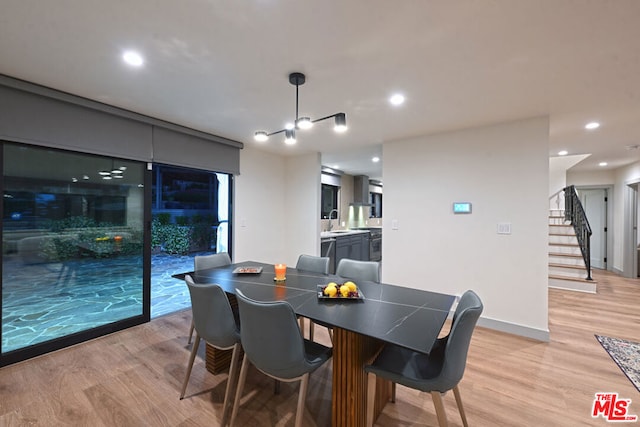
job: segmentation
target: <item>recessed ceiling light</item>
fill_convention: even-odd
[[[561,150],[563,151],[559,151],[558,154],[560,156],[564,156],[568,154],[568,151],[566,150]]]
[[[596,122],[590,122],[585,125],[585,129],[589,130],[593,130],[598,128],[600,127],[600,123]]]
[[[600,161],[599,166],[603,167],[608,165],[608,163],[606,162],[601,162]]]
[[[372,160],[372,162],[376,163],[380,161],[380,158],[378,157],[373,157]]]
[[[397,106],[403,104],[405,100],[405,97],[401,94],[394,94],[394,95],[390,97],[389,102],[393,105]]]
[[[127,64],[138,67],[143,65],[144,61],[141,55],[138,53],[134,51],[126,51],[123,55],[123,59]]]

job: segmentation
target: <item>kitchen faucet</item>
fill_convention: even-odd
[[[332,209],[329,214],[328,217],[329,220],[328,231],[331,231],[333,226],[331,221],[331,217],[334,211],[336,212],[336,219],[339,219],[339,213],[337,209]]]

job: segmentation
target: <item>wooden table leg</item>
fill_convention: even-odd
[[[206,354],[205,359],[206,365],[206,369],[210,372],[215,375],[229,370],[232,354],[232,350],[219,350],[207,344],[206,347]],[[237,310],[237,300],[234,294],[227,294],[232,310]]]
[[[332,390],[332,427],[364,427],[366,423],[367,383],[367,375],[363,367],[371,361],[383,345],[379,340],[338,328],[333,329],[333,367]],[[381,402],[387,402],[390,396],[389,388],[384,381],[378,381],[376,395],[376,401],[374,419],[378,416],[384,406]]]
[[[217,349],[213,347],[206,343],[206,355],[205,359],[206,363],[206,369],[213,374],[216,375],[220,373],[228,371],[231,362],[232,350],[223,350]]]

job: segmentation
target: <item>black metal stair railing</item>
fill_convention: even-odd
[[[590,240],[592,233],[586,214],[576,191],[575,186],[571,185],[564,188],[565,196],[565,220],[570,221],[574,228],[585,264],[587,272],[587,276],[586,280],[593,280],[591,276],[590,253]]]

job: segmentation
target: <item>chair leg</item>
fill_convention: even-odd
[[[390,384],[391,392],[391,402],[394,403],[396,402],[396,384],[395,382],[391,382]]]
[[[309,332],[309,339],[310,341],[314,341],[314,339],[315,323],[311,320],[310,319]]]
[[[244,386],[246,379],[247,373],[249,366],[249,358],[245,355],[242,363],[235,396],[231,418],[230,425],[232,427],[234,426]]]
[[[226,425],[228,414],[229,416],[229,406],[231,395],[234,391],[234,387],[237,375],[238,365],[238,361],[241,347],[240,342],[234,345],[228,376],[227,384],[223,406],[223,412],[221,424],[222,426]]]
[[[331,343],[333,344],[333,332],[332,328],[327,328]]]
[[[303,376],[300,383],[300,387],[299,391],[298,402],[296,412],[295,427],[302,427],[302,423],[304,416],[304,410],[307,391],[310,374],[306,372]]]
[[[374,422],[374,409],[376,393],[376,375],[370,371],[367,376],[367,395],[366,418],[366,427],[372,427]]]
[[[184,397],[194,362],[198,349],[200,341],[200,337],[196,331],[195,337],[195,341],[191,353],[188,364],[186,375],[183,384],[181,392],[180,399],[182,400]]]
[[[188,342],[188,344],[191,344],[193,334],[195,326],[193,318],[192,319],[190,327]]]
[[[468,425],[461,398],[459,389],[457,385],[453,388],[453,391],[458,408],[461,416],[464,427],[468,427]]]
[[[448,425],[446,414],[442,398],[442,394],[437,391],[432,391],[431,394],[434,404],[438,420],[439,426],[442,427],[447,427]]]

